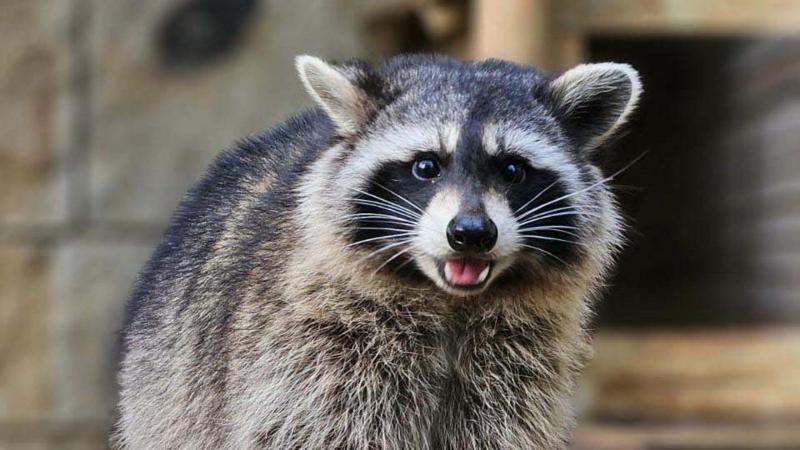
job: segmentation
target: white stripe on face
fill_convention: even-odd
[[[338,177],[339,181],[351,187],[363,184],[371,176],[387,161],[411,161],[418,152],[425,151],[437,150],[440,144],[438,131],[435,126],[407,125],[384,130],[379,133],[369,135],[356,145],[354,154],[350,155],[349,161],[340,172]]]
[[[419,221],[417,227],[417,235],[414,246],[430,256],[438,258],[447,256],[452,252],[446,236],[447,225],[457,213],[460,205],[460,195],[453,189],[447,188],[442,190],[433,196],[426,209],[425,213]]]
[[[506,198],[494,191],[490,191],[483,195],[484,209],[497,228],[498,237],[497,242],[492,252],[496,258],[503,258],[512,256],[519,249],[520,239],[518,230],[518,224],[515,218]]]
[[[416,155],[422,152],[437,152],[441,151],[454,152],[456,147],[459,134],[458,127],[452,124],[446,124],[439,127],[433,124],[427,125],[415,124],[393,127],[365,137],[361,142],[356,145],[355,152],[350,158],[349,163],[342,169],[337,178],[342,185],[351,188],[362,187],[367,181],[384,163],[392,161],[412,161]]]
[[[457,147],[459,136],[460,135],[459,128],[456,124],[447,124],[442,127],[440,131],[441,135],[441,142],[444,147],[444,151],[451,154],[455,152]]]
[[[492,155],[496,155],[498,151],[499,145],[497,134],[498,130],[497,126],[491,123],[484,126],[482,134],[482,141],[483,149],[487,154]]]

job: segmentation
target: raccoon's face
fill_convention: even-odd
[[[641,89],[636,71],[623,64],[582,65],[552,80],[531,69],[497,61],[463,64],[446,58],[410,57],[392,59],[375,69],[358,62],[334,67],[314,57],[299,57],[297,66],[306,88],[334,122],[342,140],[321,159],[324,166],[315,176],[327,178],[322,196],[333,226],[349,251],[376,275],[388,275],[408,284],[428,279],[447,292],[467,297],[500,284],[523,284],[536,279],[533,275],[581,269],[598,272],[607,266],[620,238],[620,225],[612,197],[600,172],[590,161],[590,153],[612,136],[636,104]]]

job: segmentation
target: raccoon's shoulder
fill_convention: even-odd
[[[321,151],[330,146],[335,136],[333,126],[325,114],[318,110],[309,110],[293,117],[276,127],[245,138],[229,149],[221,153],[209,167],[204,175],[186,195],[172,218],[161,244],[153,256],[154,261],[167,258],[188,239],[189,248],[196,249],[198,237],[212,242],[221,230],[229,215],[237,208],[252,206],[263,195],[289,195],[291,188]],[[183,253],[180,258],[192,261],[196,255]]]
[[[156,315],[148,319],[153,310],[160,308],[161,298],[170,293],[173,298],[185,296],[182,287],[204,274],[208,261],[220,252],[230,250],[222,247],[243,247],[241,243],[228,241],[247,239],[246,219],[253,216],[252,211],[257,211],[260,228],[258,237],[268,239],[269,223],[291,205],[294,186],[298,179],[325,148],[329,147],[335,137],[334,129],[329,119],[320,110],[309,110],[293,117],[278,126],[243,139],[215,159],[204,175],[185,196],[171,220],[155,251],[139,275],[126,309],[123,334],[136,322],[140,327],[159,326]],[[224,246],[218,244],[223,241],[230,242]]]
[[[203,208],[215,197],[206,195],[215,192],[232,193],[249,189],[253,183],[270,183],[299,175],[305,170],[304,163],[316,158],[320,152],[331,145],[335,135],[333,124],[320,109],[311,109],[296,115],[276,127],[243,138],[231,148],[222,152],[209,167],[204,175],[194,188],[189,191],[182,207],[196,206]]]

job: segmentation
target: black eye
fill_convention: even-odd
[[[522,182],[525,178],[526,173],[524,165],[520,163],[512,161],[509,161],[504,163],[501,170],[502,176],[505,181],[509,183],[518,183]]]
[[[429,180],[438,177],[441,171],[438,161],[434,158],[429,156],[425,156],[418,159],[413,163],[412,172],[415,177],[422,180]]]

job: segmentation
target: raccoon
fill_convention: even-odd
[[[557,76],[500,60],[462,62],[439,55],[396,56],[373,66],[359,60],[331,63],[306,55],[295,59],[300,79],[316,105],[275,128],[248,138],[221,154],[179,207],[159,246],[136,282],[123,332],[119,411],[111,445],[127,448],[414,449],[558,449],[567,446],[574,421],[569,402],[575,379],[591,350],[585,330],[592,304],[622,242],[623,226],[608,180],[594,162],[635,108],[642,89],[636,70],[622,63],[582,64]]]

